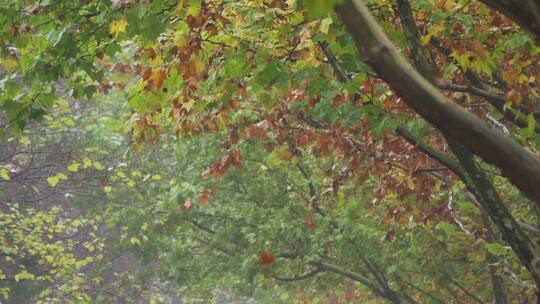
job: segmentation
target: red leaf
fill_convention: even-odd
[[[260,253],[260,264],[265,265],[269,265],[274,263],[276,259],[276,256],[268,252],[264,251]]]

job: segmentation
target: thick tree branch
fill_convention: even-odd
[[[473,157],[466,148],[454,139],[451,138],[447,139],[452,150],[457,157],[466,174],[461,177],[468,189],[476,195],[478,199],[489,215],[497,225],[503,236],[511,246],[522,262],[527,268],[540,290],[540,276],[534,264],[535,257],[533,248],[534,246],[518,225],[498,195],[496,190],[484,171],[477,165]],[[412,14],[412,10],[408,0],[397,0],[398,13],[411,48],[411,52],[415,66],[418,68],[423,77],[434,83],[434,78],[430,70],[426,68],[428,62],[422,51],[417,27]],[[504,303],[505,297],[497,298],[497,302]]]
[[[361,58],[372,66],[379,75],[383,79],[403,98],[406,103],[443,132],[447,136],[454,139],[464,145],[467,149],[500,169],[503,175],[513,183],[526,195],[535,201],[540,206],[540,160],[532,153],[498,131],[493,129],[473,115],[464,110],[449,100],[415,70],[395,49],[365,5],[359,0],[345,0],[336,10],[355,41]]]
[[[495,9],[513,20],[522,27],[534,35],[537,43],[540,43],[540,1],[536,0],[482,0],[480,1]]]

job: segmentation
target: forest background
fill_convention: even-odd
[[[307,303],[540,303],[540,164],[538,147],[540,126],[540,3],[535,0],[365,0],[153,0],[3,0],[0,4],[0,300],[7,303],[207,303],[212,302]]]

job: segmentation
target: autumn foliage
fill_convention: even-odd
[[[64,198],[101,201],[88,208],[104,219],[113,250],[128,250],[142,264],[139,275],[126,274],[127,285],[165,287],[208,300],[218,286],[240,295],[305,303],[378,302],[401,303],[501,303],[538,301],[540,286],[538,234],[540,214],[540,149],[540,56],[539,41],[540,5],[531,0],[518,1],[416,0],[316,0],[46,1],[11,0],[0,3],[0,136],[7,144],[0,146],[0,186],[15,184],[26,192],[55,195],[72,181],[85,191],[66,190]],[[73,127],[82,141],[96,139],[92,146],[76,147],[67,153],[53,152],[63,160],[37,169],[46,172],[21,178],[39,154],[51,153],[46,143]],[[9,263],[49,265],[52,255],[28,262],[22,251],[0,245],[0,259],[7,257]],[[0,300],[5,282],[39,280],[39,272],[18,274],[0,269]],[[70,290],[72,297],[115,301],[114,291],[91,295],[98,287],[84,291]],[[0,208],[0,220],[10,224],[24,214],[20,209]],[[24,233],[13,238],[0,222],[0,240],[25,240]],[[96,179],[86,183],[76,175],[80,168]],[[27,205],[28,219],[35,221],[34,210]],[[31,180],[40,181],[49,188],[36,187]],[[137,281],[149,274],[156,275],[145,282]],[[12,152],[14,143],[25,148]],[[37,126],[46,130],[30,131]]]

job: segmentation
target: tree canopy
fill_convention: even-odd
[[[9,303],[33,302],[46,303],[203,303],[236,300],[274,303],[540,303],[540,2],[533,0],[181,0],[3,0],[0,7],[0,295]]]

